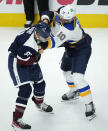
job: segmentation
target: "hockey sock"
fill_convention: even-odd
[[[73,92],[77,90],[77,88],[73,80],[74,80],[73,77],[72,72],[70,71],[63,71],[63,75],[65,78],[67,84],[70,90]]]
[[[20,106],[16,105],[15,112],[15,116],[18,118],[22,118],[23,115],[25,110],[25,107]]]
[[[44,98],[43,97],[39,97],[33,96],[33,101],[34,99],[35,104],[39,104],[43,103]]]
[[[80,89],[79,88],[80,95],[84,102],[86,104],[90,103],[92,100],[92,96],[89,84],[88,86],[84,87]]]
[[[75,91],[77,90],[76,85],[72,82],[67,82],[69,89],[74,92]]]

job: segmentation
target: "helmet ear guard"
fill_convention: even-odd
[[[44,38],[48,38],[50,35],[51,30],[49,24],[48,24],[44,22],[41,22],[35,25],[35,31],[40,34],[40,36]]]
[[[76,10],[74,6],[70,5],[65,5],[67,6],[64,6],[59,9],[59,13],[60,17],[66,20],[70,20],[74,18],[76,15]]]

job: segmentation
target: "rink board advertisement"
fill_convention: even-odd
[[[60,7],[64,5],[71,4],[75,6],[76,7],[77,15],[78,16],[81,23],[82,23],[83,27],[107,27],[108,29],[108,0],[49,0],[49,7],[51,11],[56,10]],[[0,0],[0,26],[23,26],[25,22],[25,16],[24,11],[23,0]],[[36,0],[35,1],[35,9],[36,17],[35,24],[39,18],[37,4]]]

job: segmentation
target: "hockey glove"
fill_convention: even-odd
[[[41,56],[41,55],[38,51],[34,57],[35,58],[35,62],[38,62],[40,60]]]

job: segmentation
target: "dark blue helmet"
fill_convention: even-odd
[[[46,38],[48,38],[50,35],[51,30],[49,24],[45,23],[46,22],[41,22],[35,25],[35,31],[39,33],[41,37]]]

